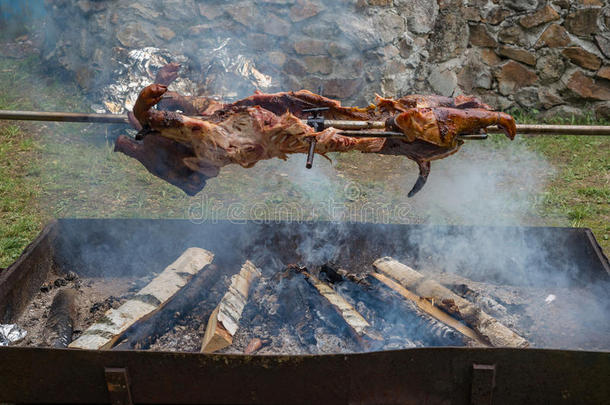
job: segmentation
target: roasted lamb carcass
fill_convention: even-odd
[[[430,171],[430,161],[442,158],[457,152],[462,143],[458,135],[475,133],[490,125],[499,125],[512,140],[515,134],[515,121],[507,114],[489,111],[484,104],[473,98],[460,103],[457,99],[417,96],[413,104],[405,98],[390,104],[386,98],[367,108],[343,107],[339,102],[305,91],[265,94],[260,93],[231,104],[217,104],[211,109],[199,110],[200,117],[191,117],[172,111],[153,109],[168,89],[165,85],[153,84],[142,91],[134,107],[132,121],[153,139],[136,146],[131,145],[137,141],[124,137],[119,137],[115,149],[139,160],[154,174],[172,183],[191,195],[203,188],[206,179],[217,175],[220,167],[230,164],[252,167],[257,161],[276,157],[284,160],[290,153],[307,153],[312,138],[316,139],[315,152],[321,154],[357,150],[363,152],[405,156],[417,162],[421,173],[409,196],[413,195],[423,187]],[[387,120],[389,129],[400,132],[406,136],[400,139],[368,138],[357,138],[341,135],[339,130],[330,127],[318,133],[301,120],[307,114],[302,111],[314,107],[328,107],[326,117],[330,119],[371,120]],[[156,137],[164,138],[160,159],[154,152],[162,143]],[[410,107],[424,104],[429,107]]]

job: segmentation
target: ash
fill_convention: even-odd
[[[285,355],[347,353],[377,350],[391,350],[430,346],[463,346],[468,344],[459,333],[439,322],[420,313],[411,302],[402,299],[389,290],[380,289],[358,280],[370,280],[366,276],[373,266],[350,266],[356,271],[330,285],[360,313],[383,338],[380,342],[363,342],[355,340],[336,313],[323,304],[323,299],[301,274],[288,275],[277,265],[263,267],[263,275],[252,287],[232,344],[218,353],[241,354],[255,338],[265,342],[256,355],[281,354]],[[610,326],[594,321],[605,307],[597,294],[587,288],[547,288],[504,285],[471,280],[455,274],[440,272],[423,268],[421,273],[434,279],[470,301],[530,342],[532,347],[593,350],[610,350]],[[154,273],[138,278],[81,278],[73,274],[51,274],[16,324],[28,331],[26,338],[14,344],[21,346],[43,346],[42,333],[54,295],[61,289],[72,288],[78,291],[78,321],[73,339],[102,317],[107,310],[118,307],[154,278]],[[224,274],[210,289],[202,292],[190,311],[177,310],[165,317],[163,326],[136,342],[134,349],[166,351],[199,352],[209,317],[222,298],[230,282],[230,274]],[[324,281],[325,275],[319,266],[309,270]]]

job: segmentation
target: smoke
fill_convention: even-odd
[[[170,263],[177,253],[192,243],[214,250],[221,262],[238,265],[242,253],[262,265],[268,276],[294,260],[313,269],[329,261],[353,257],[352,264],[368,271],[374,258],[389,253],[424,272],[454,273],[471,279],[509,285],[557,289],[574,286],[583,269],[578,261],[570,260],[569,239],[550,241],[543,233],[515,227],[544,224],[537,210],[546,182],[553,174],[553,168],[543,157],[529,149],[526,142],[468,142],[456,155],[434,162],[427,185],[412,200],[405,197],[417,177],[417,167],[405,158],[350,154],[348,158],[332,156],[334,163],[316,155],[313,170],[304,169],[305,155],[292,156],[285,162],[261,162],[251,169],[227,168],[199,195],[191,199],[145,174],[136,162],[128,162],[87,140],[73,141],[78,137],[101,134],[101,127],[52,127],[41,136],[52,147],[44,150],[40,171],[49,174],[44,178],[45,199],[51,195],[53,216],[184,217],[196,224],[225,218],[234,223],[216,227],[211,235],[206,231],[208,224],[176,228],[160,241],[145,232],[113,226],[79,244],[80,229],[69,230],[79,258],[87,269],[107,269],[108,274],[138,274],[148,268],[137,264]],[[68,2],[56,2],[45,10],[43,1],[15,2],[0,0],[1,30],[11,36],[46,13],[53,15],[42,27],[46,40],[42,47],[43,63],[59,67],[37,77],[41,90],[58,71],[72,71],[74,81],[94,95],[117,83],[130,58],[116,48],[137,49],[162,48],[184,64],[183,74],[193,83],[190,93],[221,96],[226,100],[248,96],[254,91],[298,90],[302,88],[363,105],[377,92],[391,97],[413,92],[414,78],[426,53],[424,43],[411,32],[427,32],[425,21],[399,15],[393,10],[371,7],[361,11],[344,1],[312,3],[313,10],[286,2],[258,1],[240,2],[186,1],[192,9],[179,8],[177,1],[153,2],[83,2],[61,11]],[[354,236],[348,221],[477,226],[460,231],[450,227],[415,228],[407,235],[395,235],[395,242],[379,231]],[[588,305],[587,316],[575,310],[573,318],[607,323],[603,303]],[[291,222],[251,232],[240,227],[246,220]],[[397,308],[377,306],[389,323],[398,323],[403,313]],[[69,108],[59,97],[43,105],[48,110]],[[93,95],[80,107],[104,103]],[[128,254],[110,260],[120,245]],[[427,4],[433,17],[438,11],[434,2]],[[330,221],[313,227],[310,221]],[[594,294],[606,296],[602,288]]]
[[[446,159],[433,162],[431,175],[424,191],[414,199],[415,208],[428,207],[424,211],[428,221],[435,222],[442,220],[448,223],[479,225],[527,225],[536,220],[536,204],[548,180],[553,174],[554,170],[544,157],[528,148],[527,144],[521,137],[511,142],[503,142],[494,145],[494,139],[482,142],[470,141],[458,153]]]

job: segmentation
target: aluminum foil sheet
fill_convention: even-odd
[[[241,53],[248,48],[242,43],[231,38],[226,38],[218,41],[218,46],[202,57],[203,86],[213,95],[221,95],[224,100],[230,101],[251,95],[256,89],[267,93],[278,85],[271,76],[263,73],[257,69],[255,62],[249,57]]]
[[[170,90],[178,92],[184,95],[194,95],[198,86],[183,73],[188,60],[184,55],[172,55],[169,51],[153,47],[130,50],[125,56],[121,52],[117,52],[117,59],[125,58],[121,60],[117,60],[119,67],[113,74],[115,81],[101,90],[101,104],[95,104],[90,107],[97,113],[109,113],[120,114],[132,109],[140,91],[148,85],[153,83],[156,74],[161,67],[171,62],[176,62],[183,65],[180,76],[169,86]]]
[[[172,54],[169,50],[150,47],[115,53],[118,67],[113,73],[113,82],[101,90],[101,102],[91,105],[92,110],[98,113],[108,113],[121,114],[132,109],[139,93],[143,88],[152,83],[159,69],[170,62],[180,63],[182,68],[177,79],[169,86],[169,90],[174,91],[186,96],[203,95],[228,101],[250,95],[256,90],[267,92],[277,87],[272,77],[259,71],[251,58],[239,52],[244,49],[244,45],[229,38],[218,40],[218,46],[209,50],[202,50],[195,56],[199,61],[183,55]]]
[[[13,343],[15,343],[23,339],[27,335],[26,331],[15,324],[0,324],[0,346],[7,346]]]

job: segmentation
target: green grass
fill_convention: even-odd
[[[39,193],[39,186],[29,170],[29,162],[34,158],[36,147],[33,140],[26,138],[25,134],[19,127],[12,125],[0,127],[0,266],[5,265],[13,261],[41,229],[42,219],[36,205]]]
[[[304,165],[304,156],[288,163],[277,160],[261,162],[249,170],[234,166],[225,167],[218,178],[210,180],[203,193],[190,198],[176,188],[147,173],[137,161],[114,152],[107,132],[109,127],[100,125],[0,122],[0,267],[10,264],[51,218],[78,217],[221,218],[229,216],[256,219],[277,219],[277,208],[294,209],[295,218],[316,219],[337,218],[325,204],[331,197],[340,199],[346,211],[364,209],[369,205],[388,210],[408,202],[405,196],[405,171],[409,182],[415,166],[406,160],[353,153],[332,155],[335,164],[332,168],[317,155],[315,170],[322,170],[326,176],[311,176],[298,170]],[[591,227],[605,251],[610,251],[609,162],[610,138],[603,137],[541,136],[525,138],[526,147],[546,157],[555,170],[541,193],[535,196],[528,214],[536,225]],[[22,60],[0,59],[0,109],[89,111],[87,98],[72,84],[47,73],[35,55]],[[506,149],[511,144],[502,136],[492,136],[483,145],[489,151]],[[426,207],[417,206],[421,211],[410,213],[399,221],[426,221]],[[553,122],[592,124],[600,123],[589,116],[580,119],[564,118]],[[538,122],[531,114],[512,112],[520,123]],[[393,216],[366,219],[369,220],[398,221]]]

